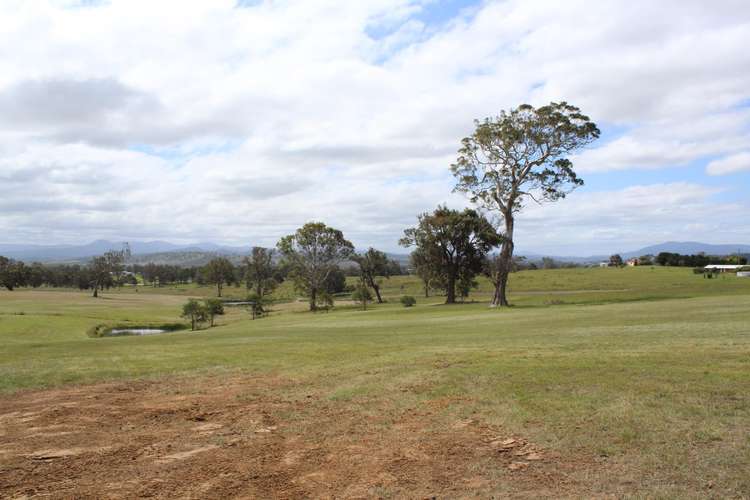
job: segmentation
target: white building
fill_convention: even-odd
[[[733,271],[738,271],[747,265],[718,265],[714,264],[712,265],[708,265],[704,267],[705,270],[710,271],[728,272]]]

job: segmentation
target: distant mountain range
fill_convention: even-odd
[[[619,253],[623,259],[628,259],[648,255],[657,255],[662,252],[676,253],[686,255],[693,255],[701,253],[708,255],[715,255],[719,256],[730,255],[739,253],[744,255],[750,253],[750,245],[744,244],[710,244],[699,242],[677,242],[671,241],[641,248],[641,249],[630,251],[613,251],[612,254]],[[519,255],[525,255],[529,261],[535,261],[540,260],[544,257],[550,257],[557,261],[564,262],[570,262],[582,264],[589,263],[594,263],[608,260],[610,255],[572,256],[556,256],[543,254],[539,254],[532,252],[527,253],[519,252]]]
[[[698,242],[666,242],[656,245],[648,246],[632,252],[625,252],[621,254],[624,258],[636,257],[649,254],[656,255],[661,252],[665,252],[676,253],[686,255],[694,255],[702,252],[708,255],[730,255],[738,253],[750,253],[750,245],[736,244],[709,244]]]
[[[207,242],[183,245],[162,241],[150,241],[146,242],[131,242],[132,262],[141,264],[150,262],[186,266],[195,266],[202,265],[212,258],[218,255],[226,256],[235,262],[239,262],[242,256],[249,252],[250,247],[225,246]],[[98,240],[84,245],[34,245],[0,244],[0,255],[27,262],[66,263],[82,263],[109,250],[122,248],[123,243],[104,240]],[[698,242],[665,242],[632,251],[612,251],[619,254],[625,259],[649,254],[656,255],[661,252],[687,254],[730,255],[738,252],[744,254],[750,253],[750,244],[710,244]],[[557,261],[583,264],[607,260],[610,255],[572,256],[559,256],[529,252],[518,252],[519,255],[524,255],[531,261],[538,261],[545,257],[551,257]],[[393,259],[403,264],[408,263],[408,254],[387,254]]]
[[[97,240],[83,245],[14,245],[0,244],[0,255],[19,260],[30,262],[78,262],[87,260],[93,256],[100,255],[109,250],[120,250],[125,242],[114,242],[106,240]],[[191,253],[204,253],[228,255],[241,255],[249,252],[249,247],[235,247],[218,245],[213,243],[198,243],[186,245],[181,245],[163,241],[150,241],[146,242],[133,242],[129,243],[132,254],[138,258],[148,255],[156,255],[176,253],[182,254]]]

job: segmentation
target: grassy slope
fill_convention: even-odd
[[[691,268],[642,267],[634,268],[584,268],[526,271],[513,274],[510,280],[510,294],[514,305],[547,305],[551,303],[587,304],[608,302],[703,296],[721,294],[750,294],[750,280],[737,278],[730,274],[722,275],[715,279],[705,279],[699,275],[694,275]],[[383,291],[385,296],[396,298],[401,295],[410,294],[420,299],[424,296],[421,282],[414,276],[399,276],[383,281]],[[205,296],[215,296],[216,290],[214,286],[177,285],[164,287],[139,286],[139,293],[162,295]],[[492,286],[486,279],[480,278],[478,288],[471,292],[471,300],[488,301],[492,294]],[[291,300],[297,297],[290,283],[283,283],[274,295],[280,300]],[[248,292],[242,287],[226,286],[222,295],[232,298],[244,298]],[[135,293],[134,289],[126,287],[115,293]],[[352,285],[357,278],[347,278]],[[434,302],[440,299],[432,299],[427,302]]]
[[[622,471],[610,478],[620,488],[641,485],[652,496],[684,496],[712,481],[722,484],[722,492],[750,492],[750,432],[750,281],[730,277],[710,281],[691,275],[689,269],[611,269],[541,271],[517,274],[513,278],[514,301],[524,307],[492,311],[482,303],[451,306],[435,305],[404,309],[393,303],[365,312],[344,308],[328,314],[288,313],[253,322],[241,311],[233,310],[216,329],[151,337],[89,339],[83,334],[88,326],[105,320],[174,321],[184,298],[178,295],[113,293],[98,301],[78,292],[0,292],[0,390],[7,391],[67,383],[159,375],[206,369],[234,369],[281,375],[296,380],[301,390],[310,390],[335,400],[374,408],[385,399],[404,407],[421,400],[446,396],[467,398],[451,409],[458,416],[475,416],[523,435],[560,452],[575,450],[601,457]],[[402,278],[388,282],[388,295],[417,292],[418,283]],[[590,304],[543,306],[555,300]],[[653,300],[672,296],[693,298]]]

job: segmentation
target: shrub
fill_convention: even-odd
[[[108,326],[104,324],[98,324],[89,328],[86,332],[87,336],[94,338],[102,337],[108,328]]]
[[[203,308],[212,328],[214,325],[215,316],[221,315],[225,315],[223,304],[221,300],[213,298],[209,298],[204,300]]]
[[[189,299],[187,303],[183,305],[182,317],[190,319],[191,323],[191,330],[196,330],[196,326],[207,319],[207,312],[205,306],[194,299]]]
[[[400,300],[401,304],[405,307],[411,307],[415,305],[416,305],[416,299],[412,296],[402,296]]]
[[[352,294],[352,300],[356,303],[361,304],[366,311],[367,303],[372,301],[372,296],[368,287],[363,284],[359,284],[355,289]]]

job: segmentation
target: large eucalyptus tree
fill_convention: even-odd
[[[499,214],[503,239],[498,268],[500,272],[492,305],[508,306],[506,294],[508,276],[511,270],[514,246],[515,215],[522,209],[527,198],[538,203],[556,201],[583,184],[583,180],[578,177],[568,156],[575,151],[586,146],[599,137],[600,132],[596,125],[576,107],[565,102],[553,103],[538,108],[525,104],[508,111],[501,111],[498,116],[475,122],[477,128],[472,135],[463,139],[456,162],[450,167],[457,180],[455,190],[467,193],[472,201],[484,208]]]

